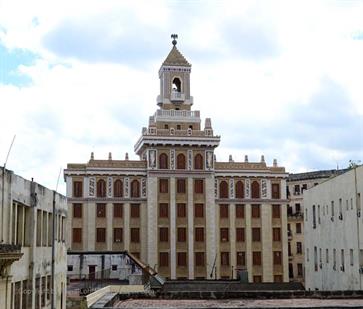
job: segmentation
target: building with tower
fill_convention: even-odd
[[[127,250],[158,271],[160,275],[170,279],[197,279],[236,278],[238,269],[247,269],[249,282],[289,282],[288,267],[287,211],[286,183],[287,172],[274,161],[272,166],[268,166],[262,156],[260,162],[249,162],[246,155],[244,162],[234,162],[231,156],[228,162],[215,161],[214,151],[220,142],[220,137],[214,133],[211,118],[206,118],[203,127],[199,110],[191,110],[194,102],[190,92],[191,65],[176,47],[176,36],[173,36],[173,47],[159,70],[160,92],[157,98],[158,109],[149,119],[148,127],[142,128],[142,133],[134,149],[140,160],[113,160],[110,154],[107,160],[95,160],[93,154],[87,163],[69,164],[64,172],[70,213],[68,218],[69,230],[68,249],[75,251],[114,251]],[[96,266],[96,271],[103,266]]]

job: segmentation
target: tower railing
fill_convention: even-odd
[[[195,111],[181,110],[177,110],[171,109],[173,110],[167,110],[159,109],[159,111],[158,109],[154,115],[155,119],[156,120],[162,118],[168,118],[172,117],[179,118],[200,118],[200,111]]]

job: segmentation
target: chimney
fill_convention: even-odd
[[[94,160],[94,152],[91,152],[91,155],[90,160]]]
[[[231,154],[229,156],[229,162],[234,162]]]
[[[108,160],[112,160],[112,153],[110,152],[109,151]]]
[[[125,160],[129,160],[129,156],[127,152],[126,152],[125,156]]]
[[[245,158],[244,160],[247,164],[248,160],[248,155],[245,155]]]
[[[273,167],[277,167],[278,166],[277,163],[277,159],[273,159]]]
[[[261,155],[261,163],[265,163],[265,159],[264,155]]]

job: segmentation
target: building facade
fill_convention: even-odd
[[[311,290],[362,290],[363,272],[363,240],[361,236],[363,225],[361,210],[363,189],[363,165],[351,169],[343,174],[330,179],[304,192],[305,216],[305,288]]]
[[[331,177],[341,174],[345,170],[323,170],[311,172],[290,174],[287,180],[287,195],[289,202],[287,209],[288,223],[288,245],[289,267],[289,277],[290,281],[304,283],[304,203],[303,194],[305,190],[309,189],[317,185]]]
[[[67,203],[65,197],[40,185],[33,181],[29,181],[9,171],[1,168],[0,193],[1,200],[0,221],[0,308],[10,309],[27,308],[51,308],[52,292],[53,290],[55,308],[66,308],[66,257],[65,232],[67,209]],[[52,278],[52,246],[53,224],[53,199],[56,206],[55,229],[54,282]]]
[[[64,173],[67,184],[67,196],[71,212],[68,223],[72,232],[68,240],[70,250],[127,250],[158,271],[161,275],[171,279],[195,279],[236,278],[236,269],[247,268],[249,282],[288,282],[286,187],[287,172],[275,162],[268,167],[262,155],[260,162],[249,162],[246,155],[244,162],[234,162],[232,158],[227,162],[217,162],[213,151],[219,145],[220,136],[214,134],[211,119],[207,118],[202,126],[199,110],[192,110],[193,100],[190,91],[191,66],[177,48],[175,39],[172,49],[159,70],[160,92],[157,98],[158,109],[149,119],[148,127],[144,127],[134,150],[141,160],[113,160],[110,153],[108,160],[95,160],[93,153],[89,162],[82,164],[69,164]]]

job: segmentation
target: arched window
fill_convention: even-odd
[[[173,80],[172,87],[172,91],[177,92],[179,92],[180,94],[181,90],[181,82],[179,78],[175,77]]]
[[[235,194],[236,198],[244,198],[244,186],[242,181],[237,181],[236,185],[235,186]]]
[[[121,180],[119,179],[114,182],[114,197],[122,197],[123,195],[123,184]]]
[[[197,154],[194,158],[194,169],[202,170],[203,168],[203,158],[201,154]]]
[[[105,180],[101,179],[99,181],[98,179],[97,186],[97,197],[106,197],[106,184]]]
[[[137,180],[133,180],[131,183],[131,197],[140,197],[140,188],[139,181]]]
[[[168,158],[167,154],[163,153],[159,156],[159,168],[162,169],[168,169]]]
[[[260,198],[260,186],[258,181],[253,181],[251,185],[251,197],[254,198]]]
[[[184,154],[178,154],[177,157],[177,169],[185,169],[186,165],[185,157]]]
[[[228,185],[226,181],[221,181],[219,185],[219,197],[222,198],[228,198]]]

